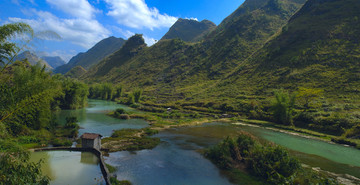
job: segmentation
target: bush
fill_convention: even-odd
[[[64,138],[58,139],[60,138],[56,138],[52,141],[52,145],[55,147],[64,146],[70,146],[72,145],[72,141],[68,139]]]
[[[115,113],[118,114],[124,114],[125,112],[125,110],[121,108],[119,108],[115,110]]]
[[[293,175],[301,168],[300,164],[297,159],[291,157],[287,151],[283,147],[271,145],[262,145],[252,136],[244,133],[235,138],[227,138],[217,145],[205,151],[205,156],[213,162],[219,167],[225,169],[235,169],[245,165],[254,175],[261,178],[266,182],[272,184],[285,184],[291,181]]]
[[[144,133],[148,136],[151,136],[160,133],[158,132],[160,131],[149,128],[145,128],[144,130],[143,128]]]
[[[127,114],[121,114],[121,116],[120,114],[118,118],[123,119],[130,119],[130,116]]]

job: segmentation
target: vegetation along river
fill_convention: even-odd
[[[116,167],[118,170],[116,174],[119,180],[128,180],[135,184],[214,184],[231,184],[227,178],[208,160],[203,157],[198,151],[207,147],[212,146],[223,139],[227,136],[234,136],[240,131],[245,131],[266,140],[274,142],[287,148],[303,163],[313,167],[318,167],[324,170],[338,174],[348,174],[355,177],[360,178],[360,150],[344,146],[274,131],[262,128],[221,123],[209,123],[198,126],[180,128],[165,130],[154,136],[160,138],[162,142],[158,146],[151,150],[143,150],[135,152],[118,152],[112,153],[105,158],[106,162]],[[146,122],[138,119],[130,120],[118,120],[105,115],[106,113],[117,108],[123,108],[130,111],[130,108],[107,101],[90,100],[88,108],[77,110],[62,111],[59,115],[63,123],[65,116],[77,116],[82,128],[79,130],[80,134],[87,132],[95,132],[107,136],[111,135],[112,130],[124,128],[142,128],[148,126]],[[42,152],[35,155],[44,155],[46,163],[52,164],[58,162],[57,155],[64,155],[64,152]],[[54,171],[60,171],[65,165],[48,165],[52,170],[58,168]],[[99,178],[96,171],[87,177],[93,181]],[[87,184],[80,182],[84,179],[76,173],[72,173],[79,178],[79,184]],[[71,162],[73,164],[82,163],[80,158],[77,163]],[[56,175],[56,178],[61,178],[63,175]],[[77,152],[67,152],[72,155]],[[87,170],[87,165],[81,168]],[[53,177],[52,173],[49,177]]]

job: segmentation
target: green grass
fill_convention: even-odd
[[[108,164],[106,164],[106,166],[110,173],[113,173],[117,171],[118,170],[114,167]]]

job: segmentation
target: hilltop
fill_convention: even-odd
[[[27,59],[28,62],[32,65],[37,65],[35,64],[40,63],[41,65],[45,65],[48,70],[52,70],[53,68],[52,66],[47,63],[47,62],[39,57],[35,54],[30,52],[31,51],[25,51],[23,52],[16,57],[15,56],[14,61],[19,60],[23,60]]]
[[[196,42],[198,41],[208,33],[217,27],[216,26],[213,22],[212,22],[208,20],[204,20],[200,22],[196,20],[189,19],[185,19],[179,18],[169,30],[161,39],[161,40],[170,39],[176,39],[176,38],[189,42]]]
[[[85,69],[87,70],[88,69],[92,66],[97,64],[98,63],[107,56],[113,53],[121,48],[125,42],[125,40],[121,38],[111,37],[110,37],[100,41],[86,52],[84,53],[80,53],[72,58],[70,60],[67,64],[60,66],[53,71],[56,73],[60,73],[64,74],[70,70],[72,68],[76,66],[81,66]]]

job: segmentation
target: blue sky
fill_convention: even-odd
[[[52,31],[58,34],[62,38],[49,37],[42,40],[36,39],[30,44],[31,50],[35,52],[39,55],[58,56],[62,57],[66,62],[73,56],[80,52],[84,52],[101,40],[110,36],[120,37],[126,39],[136,33],[140,33],[144,35],[145,40],[148,45],[152,45],[164,35],[175,21],[179,18],[185,18],[201,20],[208,19],[218,25],[222,20],[233,12],[242,4],[244,0],[2,0],[0,4],[0,24],[4,24],[14,22],[24,22],[30,24],[36,32]]]

